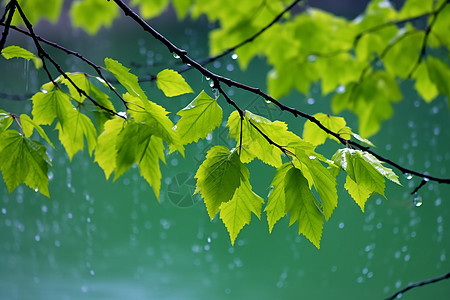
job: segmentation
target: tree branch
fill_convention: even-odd
[[[5,12],[0,21],[3,23],[5,18],[6,17],[6,21],[5,25],[0,42],[0,53],[4,48],[12,20],[15,10],[15,6],[13,0],[6,5],[6,8]]]
[[[268,94],[255,87],[249,86],[231,79],[214,73],[204,67],[198,62],[192,59],[187,55],[187,51],[180,49],[162,35],[146,22],[121,0],[113,0],[120,7],[124,14],[134,20],[137,24],[141,26],[143,30],[149,33],[167,47],[170,52],[179,56],[184,63],[190,65],[206,77],[209,77],[214,83],[214,87],[219,89],[219,90],[225,97],[230,104],[237,108],[236,104],[230,101],[229,97],[224,93],[219,83],[223,83],[231,87],[232,86],[249,92],[262,97],[262,98],[275,104],[280,110],[289,112],[296,117],[299,116],[308,120],[315,124],[322,130],[338,139],[340,143],[346,146],[350,144],[354,147],[367,152],[373,155],[378,159],[398,169],[404,173],[410,173],[416,176],[424,178],[441,183],[450,184],[450,178],[440,178],[405,168],[387,158],[373,152],[367,147],[361,145],[355,142],[346,140],[337,133],[329,129],[322,124],[313,116],[301,111],[283,104],[278,101]]]
[[[416,287],[422,286],[440,281],[445,279],[449,279],[450,277],[450,272],[448,273],[438,277],[418,282],[413,282],[408,284],[407,286],[390,297],[389,297],[384,300],[392,300],[398,297],[404,295],[402,294],[409,290]]]

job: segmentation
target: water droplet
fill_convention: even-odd
[[[3,213],[1,214],[6,214],[7,212],[8,211],[4,208],[2,208],[1,212]]]
[[[180,57],[178,54],[174,53],[173,52],[173,56],[175,59],[179,59]]]
[[[228,64],[226,67],[227,71],[231,71],[230,72],[234,70],[234,66],[232,64]]]
[[[90,275],[93,275],[91,276],[95,275],[95,271],[91,269],[90,271]]]
[[[422,197],[420,195],[416,194],[415,195],[413,199],[413,204],[417,207],[418,207],[422,206],[423,202]]]
[[[264,101],[268,104],[273,103],[271,101],[267,100]]]
[[[309,105],[313,105],[315,102],[316,101],[312,98],[308,98],[307,101],[307,102]]]
[[[39,191],[37,187],[33,190],[36,192],[38,192]]]
[[[342,223],[339,223],[338,227],[339,225],[339,229],[343,229],[345,225],[344,222],[340,222]]]
[[[214,81],[210,81],[209,86],[210,84],[210,86],[212,89],[215,85]]]
[[[235,60],[238,58],[238,55],[235,53],[233,53],[231,57],[234,61]]]
[[[313,55],[309,55],[308,58],[307,58],[309,62],[313,62],[317,60],[317,56]]]
[[[409,173],[404,173],[404,175],[407,180],[411,180],[413,177],[413,175]]]

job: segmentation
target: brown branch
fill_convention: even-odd
[[[410,283],[404,288],[393,295],[385,299],[386,300],[392,300],[396,298],[400,298],[405,292],[413,288],[426,285],[444,280],[450,278],[450,272],[438,277],[418,282],[414,282]]]

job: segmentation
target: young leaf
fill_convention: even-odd
[[[177,123],[176,128],[182,144],[188,144],[192,142],[196,142],[201,138],[205,138],[211,131],[220,126],[223,114],[221,107],[217,103],[217,99],[213,99],[207,95],[203,90],[190,104],[176,114],[182,117]]]
[[[24,183],[32,189],[37,189],[42,194],[49,197],[48,184],[48,174],[47,176],[48,167],[51,163],[45,152],[45,147],[41,144],[28,138],[14,130],[8,130],[0,134],[0,169],[9,192],[11,193],[19,184]]]
[[[130,69],[127,68],[117,61],[110,58],[105,58],[104,62],[107,70],[113,74],[116,78],[127,90],[132,96],[140,98],[141,103],[145,105],[148,101],[148,100],[144,92],[139,85],[137,76],[129,72]]]
[[[34,129],[38,132],[40,136],[46,140],[48,144],[54,148],[54,146],[42,128],[27,115],[23,113],[20,117],[20,121],[22,126],[23,132],[26,137],[30,137],[33,133]]]
[[[277,169],[276,173],[272,181],[271,186],[271,191],[269,192],[267,205],[264,211],[267,213],[267,219],[269,227],[269,233],[272,233],[273,227],[278,221],[280,219],[286,215],[285,202],[285,181],[286,173],[293,167],[291,163],[285,163]]]
[[[10,114],[5,111],[0,109],[0,135],[3,131],[7,130],[12,123],[13,122],[13,118]]]
[[[273,122],[263,117],[253,114],[249,111],[245,111],[244,119],[242,125],[242,144],[240,157],[242,162],[246,163],[252,161],[254,158],[258,158],[262,161],[272,166],[277,167],[281,166],[282,162],[280,154],[282,154],[281,150],[268,142],[264,136],[253,126],[255,126],[274,142],[282,146],[286,146],[291,142],[300,140],[300,138],[287,130],[287,125],[283,122],[277,121]],[[229,117],[227,125],[230,131],[230,136],[233,137],[239,144],[241,133],[241,119],[237,111],[234,111]]]
[[[70,12],[74,27],[81,27],[87,32],[92,35],[98,32],[101,26],[110,27],[113,21],[119,14],[119,10],[118,6],[112,3],[99,0],[86,0],[80,1],[73,2],[71,7]]]
[[[369,140],[364,138],[362,138],[362,137],[355,133],[351,133],[352,136],[359,141],[366,144],[371,146],[374,147],[376,146]]]
[[[324,143],[327,137],[337,140],[336,138],[331,136],[324,131],[315,124],[308,120],[304,125],[303,138],[307,141],[314,145],[319,145]],[[346,125],[344,118],[340,117],[336,117],[321,113],[314,114],[314,116],[321,124],[332,131],[339,133]],[[349,139],[350,137],[346,134],[343,138]]]
[[[117,148],[116,163],[116,167],[114,177],[114,181],[118,178],[131,167],[134,163],[142,158],[149,143],[152,135],[152,127],[131,120],[126,123],[126,126],[121,131],[117,139],[116,150]]]
[[[312,155],[303,149],[298,147],[295,151],[297,157],[307,168],[310,176],[315,187],[322,201],[323,211],[326,221],[330,218],[334,210],[337,206],[337,199],[336,180],[330,171],[320,163],[316,156]]]
[[[290,212],[290,226],[298,220],[299,230],[299,234],[305,235],[319,250],[320,246],[320,242],[323,228],[323,216],[321,212],[316,206],[314,196],[309,188],[307,180],[299,169],[295,168],[292,168],[286,173],[285,182],[286,212]]]
[[[188,93],[193,93],[192,89],[186,82],[182,76],[177,72],[173,70],[169,69],[165,69],[157,74],[157,78],[156,79],[158,88],[162,90],[164,94],[168,97],[172,97]]]
[[[243,165],[239,159],[238,152],[235,150],[230,152],[225,146],[215,146],[208,151],[208,152],[205,160],[199,168],[195,176],[197,180],[196,186],[205,202],[208,213],[212,220],[219,210],[222,203],[227,202],[231,200],[236,190],[240,185],[241,181],[247,181],[249,176],[248,170]]]
[[[1,52],[2,56],[6,59],[17,58],[23,58],[27,60],[33,60],[34,65],[35,63],[35,68],[38,69],[42,66],[42,60],[29,51],[18,46],[13,45],[11,46],[5,47]]]
[[[229,233],[232,245],[233,245],[238,234],[245,225],[250,223],[252,211],[260,219],[261,210],[264,200],[253,192],[250,184],[248,180],[241,180],[240,186],[236,190],[231,200],[220,205],[220,217],[227,228]]]
[[[146,143],[147,147],[144,148],[141,157],[137,159],[137,164],[139,167],[140,173],[146,180],[152,188],[158,200],[159,200],[161,183],[161,177],[162,177],[159,164],[159,160],[165,162],[164,149],[164,145],[162,139],[156,136],[151,136],[147,144]]]
[[[69,95],[65,93],[58,88],[47,92],[38,92],[31,98],[33,102],[33,106],[32,113],[34,121],[39,125],[51,125],[56,117],[62,128],[64,128],[67,122],[69,117],[74,111],[72,104],[71,104]]]
[[[85,115],[76,110],[72,110],[70,114],[68,114],[63,127],[61,122],[57,124],[55,128],[59,130],[59,138],[69,156],[71,161],[73,157],[78,151],[84,150],[84,138],[86,138],[89,152],[91,156],[96,145],[97,137],[97,133],[95,128],[90,119]]]
[[[138,105],[138,98],[128,94],[122,95],[127,102],[128,100],[130,107],[132,104],[132,109],[129,110],[129,114],[138,122],[144,124],[149,127],[151,127],[152,134],[158,136],[167,142],[171,147],[171,151],[176,150],[180,152],[184,157],[184,148],[180,140],[178,133],[174,129],[174,125],[171,120],[167,116],[167,111],[161,106],[153,102],[147,100],[144,105]]]
[[[117,117],[108,121],[104,125],[104,130],[99,136],[97,142],[97,146],[95,150],[95,160],[104,171],[107,180],[116,167],[117,143],[119,134],[124,127],[126,121],[121,118]]]
[[[349,149],[340,149],[335,154],[332,159],[345,170],[347,171],[347,179],[345,187],[358,205],[359,205],[364,212],[365,203],[372,194],[377,193],[384,196],[385,182],[383,176],[399,185],[398,177],[392,170],[383,166],[380,161],[370,154],[364,151]]]

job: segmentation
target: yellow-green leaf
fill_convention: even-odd
[[[286,212],[290,212],[290,226],[297,221],[299,228],[299,234],[305,235],[319,250],[320,246],[320,242],[323,228],[323,216],[321,212],[316,206],[314,196],[309,188],[307,180],[299,169],[295,168],[292,168],[286,173],[285,182]]]
[[[54,148],[54,146],[42,128],[27,115],[25,114],[20,115],[20,120],[24,134],[26,137],[30,137],[33,133],[34,129],[38,132],[40,136],[46,140],[48,144]]]
[[[9,192],[11,193],[19,184],[24,183],[31,188],[48,197],[49,197],[48,184],[48,166],[52,164],[47,156],[45,147],[41,144],[26,137],[15,130],[5,130],[0,136],[0,169]]]
[[[73,2],[70,9],[70,13],[74,27],[81,27],[87,32],[92,35],[97,33],[102,26],[109,27],[112,25],[113,20],[119,16],[119,7],[114,3],[110,1],[96,0],[84,0],[82,1],[77,1]]]
[[[162,90],[164,94],[168,97],[172,97],[188,93],[193,93],[192,88],[188,85],[183,77],[177,72],[173,70],[169,69],[165,69],[157,74],[157,78],[156,79],[158,88]]]
[[[248,180],[241,180],[240,186],[236,190],[231,200],[220,205],[220,217],[227,228],[233,246],[237,236],[243,227],[251,222],[251,213],[254,213],[260,219],[261,210],[264,200],[253,192],[250,184]]]
[[[337,140],[336,138],[328,134],[320,128],[314,123],[308,120],[304,125],[303,138],[307,141],[314,145],[319,145],[324,143],[327,137],[332,139]],[[334,132],[338,133],[345,128],[346,124],[344,118],[340,117],[331,116],[326,114],[320,113],[313,115],[319,122],[327,128]],[[349,140],[348,134],[344,134],[343,137]]]
[[[221,108],[217,103],[217,99],[213,99],[207,95],[203,90],[190,104],[177,113],[181,117],[176,126],[176,130],[178,133],[181,140],[182,144],[187,144],[192,142],[196,142],[201,138],[205,138],[211,131],[220,126],[222,121],[223,113]]]

